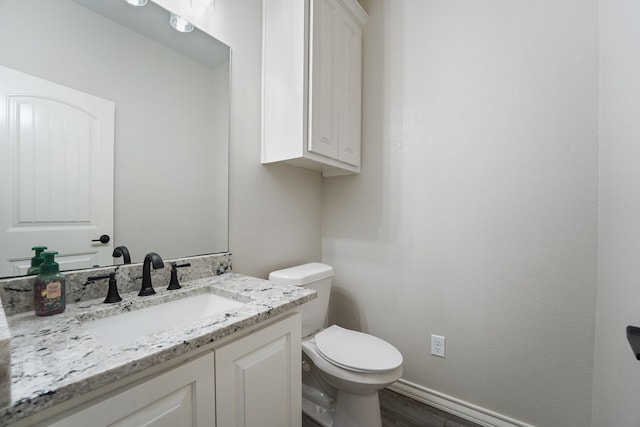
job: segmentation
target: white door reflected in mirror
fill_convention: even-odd
[[[4,161],[0,173],[0,225],[2,245],[0,245],[0,276],[24,275],[29,267],[33,246],[46,246],[59,253],[57,260],[62,269],[76,269],[112,263],[113,239],[105,243],[98,241],[102,235],[113,236],[113,198],[114,128],[115,106],[113,102],[0,66],[0,137],[0,158]]]

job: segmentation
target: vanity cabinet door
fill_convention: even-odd
[[[216,391],[217,422],[219,426],[230,427],[262,427],[266,426],[297,427],[301,426],[301,320],[298,312],[271,326],[266,327],[216,350]]]
[[[131,427],[147,426],[162,427],[215,426],[214,353],[209,352],[196,359],[137,384],[116,392],[72,414],[58,419],[54,423],[47,422],[47,426],[64,427],[106,426]]]

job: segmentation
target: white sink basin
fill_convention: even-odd
[[[83,326],[91,332],[99,340],[107,346],[117,346],[128,342],[140,337],[152,335],[158,332],[197,320],[232,310],[245,305],[241,302],[208,293],[197,295],[111,316],[84,322]]]

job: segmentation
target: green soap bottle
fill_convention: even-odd
[[[53,251],[44,251],[42,254],[44,261],[40,266],[40,271],[34,282],[34,306],[35,314],[39,316],[46,316],[63,312],[66,306],[65,283],[65,278],[59,271],[59,265],[53,260],[57,252]]]
[[[48,248],[45,246],[36,246],[31,249],[35,251],[35,256],[31,260],[31,265],[26,273],[29,275],[35,274],[39,274],[39,266],[43,263],[44,259],[42,255],[40,254]]]

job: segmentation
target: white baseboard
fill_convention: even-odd
[[[461,400],[410,382],[402,379],[389,386],[388,389],[461,418],[485,427],[534,427],[533,425],[525,423],[495,412]]]

